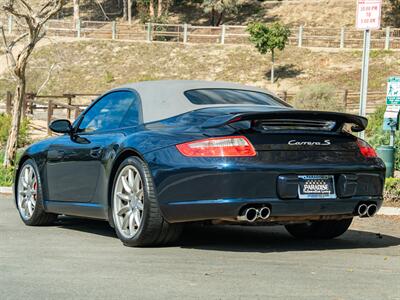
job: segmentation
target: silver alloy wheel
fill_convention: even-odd
[[[115,224],[120,232],[124,237],[129,239],[135,236],[140,226],[142,220],[144,207],[144,198],[143,185],[140,173],[134,166],[128,165],[122,169],[118,176],[115,189],[114,188],[113,203],[113,216]]]
[[[37,199],[37,190],[38,186],[37,181],[37,177],[33,167],[29,163],[23,167],[20,173],[18,183],[18,189],[17,187],[18,195],[18,208],[23,219],[28,221],[32,216],[35,210]]]

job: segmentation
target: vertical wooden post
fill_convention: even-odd
[[[116,39],[117,31],[117,26],[116,21],[113,21],[112,24],[112,39],[114,40]]]
[[[226,27],[224,23],[221,27],[221,44],[225,44],[225,43]]]
[[[12,107],[12,95],[10,91],[7,91],[6,100],[6,113],[9,115],[11,115]]]
[[[10,15],[8,17],[8,34],[11,35],[13,30],[13,17],[14,16]]]
[[[130,26],[132,23],[132,1],[130,0],[128,0],[128,20]]]
[[[34,95],[30,95],[28,99],[27,99],[29,103],[28,102],[29,112],[32,116],[34,112],[33,105],[34,105],[33,101],[35,96]]]
[[[299,25],[298,38],[298,47],[302,47],[303,43],[303,25],[301,25],[300,27]]]
[[[340,49],[343,49],[345,45],[345,27],[343,27],[341,28],[340,37]]]
[[[283,99],[286,103],[287,101],[288,94],[286,90],[282,92],[283,94]]]
[[[151,42],[152,40],[152,23],[150,22],[148,23],[147,24],[147,42]]]
[[[77,119],[80,113],[80,111],[79,107],[77,107],[75,108],[75,112],[74,116],[75,120]]]
[[[71,117],[71,109],[69,106],[67,109],[67,119],[70,119]],[[70,95],[67,99],[67,103],[70,107],[72,104],[72,98]]]
[[[347,111],[348,101],[348,89],[345,89],[343,95],[343,103],[345,112]]]
[[[81,19],[78,19],[76,23],[76,30],[77,38],[81,38]]]
[[[54,101],[50,100],[48,102],[48,108],[47,121],[48,125],[49,125],[52,119],[53,111],[53,102]],[[47,132],[50,137],[51,135],[52,134],[50,129],[48,126]]]
[[[385,43],[385,50],[389,50],[390,48],[390,33],[391,31],[389,26],[387,27],[386,28]]]
[[[188,41],[188,24],[185,23],[183,26],[184,27],[184,31],[183,42],[185,45]]]

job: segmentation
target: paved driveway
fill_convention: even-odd
[[[56,226],[37,228],[23,226],[9,196],[0,196],[0,299],[277,299],[400,299],[400,220],[379,217],[355,221],[350,231],[341,238],[329,241],[299,241],[292,238],[280,227],[260,228],[223,227],[189,228],[178,246],[163,248],[128,248],[123,246],[115,236],[113,230],[104,222],[65,218]]]

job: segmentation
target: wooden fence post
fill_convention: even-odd
[[[8,34],[11,35],[13,30],[13,16],[11,15],[9,15],[8,20]]]
[[[52,119],[53,113],[53,102],[54,101],[50,100],[49,99],[48,104],[47,121],[48,125],[49,125]],[[47,133],[50,137],[52,134],[50,129],[48,126],[47,131]]]
[[[345,112],[347,111],[348,101],[348,91],[349,93],[348,89],[345,89],[343,93],[343,103]]]
[[[76,30],[77,38],[81,38],[81,19],[78,19],[76,22]]]
[[[10,91],[7,91],[6,100],[6,113],[9,115],[11,115],[12,105],[12,95]]]
[[[225,43],[226,27],[224,23],[221,27],[221,44],[225,44]]]
[[[148,23],[147,24],[147,42],[151,42],[152,40],[152,23],[150,22]]]
[[[184,30],[183,42],[185,45],[188,41],[188,25],[186,22],[183,26]]]
[[[385,50],[389,50],[390,48],[390,33],[391,31],[389,26],[387,27],[386,28],[385,43]]]
[[[70,119],[71,117],[71,109],[69,106],[67,109],[67,119]],[[72,104],[72,97],[70,96],[69,95],[67,99],[67,103],[70,107]]]
[[[77,119],[80,113],[80,111],[79,107],[77,107],[75,108],[75,112],[74,116],[75,120]]]
[[[298,37],[298,47],[302,47],[303,43],[303,26],[301,26],[303,25],[299,26]]]
[[[282,92],[283,94],[283,99],[286,103],[287,101],[288,94],[286,90]]]
[[[112,39],[114,40],[116,39],[117,31],[117,25],[116,21],[113,21],[112,24]]]
[[[345,27],[343,27],[341,28],[340,37],[340,49],[343,49],[345,46]]]

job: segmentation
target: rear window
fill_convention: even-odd
[[[279,106],[283,106],[285,107],[290,106],[280,99],[268,94],[260,92],[244,90],[226,89],[198,89],[194,90],[189,90],[184,93],[188,100],[192,103],[197,105],[228,104],[245,104],[260,105]]]

